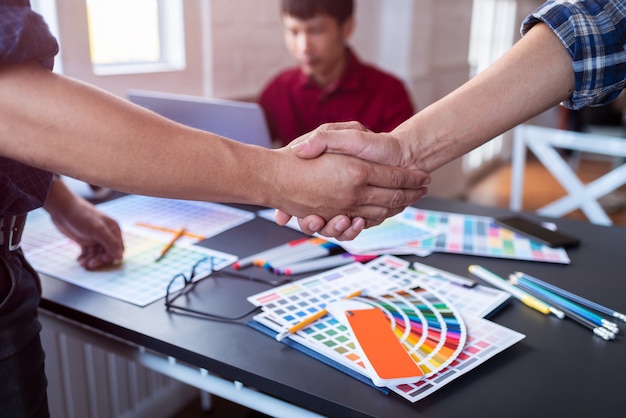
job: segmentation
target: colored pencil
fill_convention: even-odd
[[[180,228],[162,250],[159,256],[155,261],[157,262],[161,260],[167,253],[172,247],[177,240],[185,233],[185,227],[181,227],[183,228]]]
[[[276,335],[276,341],[282,341],[286,337],[293,334],[311,324],[329,313],[325,307],[319,311],[296,324],[290,327],[285,329]],[[353,298],[362,294],[362,290],[358,290],[341,299],[344,300]]]
[[[596,335],[608,341],[615,339],[615,333],[608,329],[595,323],[585,316],[571,309],[565,305],[561,305],[555,300],[548,299],[546,302],[556,305],[564,312],[565,316],[571,319],[575,322],[591,330]],[[527,287],[522,283],[519,282],[517,277],[515,277],[511,280],[530,294],[540,299],[545,297],[542,293],[531,287]]]
[[[377,257],[376,255],[355,255],[347,253],[340,254],[316,259],[309,261],[298,263],[285,267],[277,268],[274,272],[278,274],[292,275],[327,269],[355,262],[365,263]]]
[[[159,231],[172,233],[176,233],[178,231],[177,230],[160,226],[158,226],[146,223],[141,222],[137,222],[136,225],[142,227]],[[185,231],[183,235],[184,236],[197,239],[202,240],[206,239],[206,237],[201,235],[192,233],[187,231]]]
[[[537,278],[521,272],[518,272],[522,277],[547,289],[563,297],[564,297],[602,313],[620,320],[626,322],[626,314],[621,313],[601,305],[582,297],[550,284]]]
[[[526,305],[544,314],[548,315],[551,313],[560,318],[564,316],[563,312],[556,308],[547,304],[524,291],[514,286],[504,279],[491,272],[483,267],[476,265],[470,265],[469,268],[470,273],[482,279],[496,287],[509,293],[514,297]]]
[[[512,275],[511,276],[511,281],[527,291],[540,295],[543,300],[566,308],[573,311],[586,318],[598,326],[606,328],[610,331],[615,334],[619,332],[618,324],[607,320],[593,312],[579,305],[574,302],[560,296],[524,278],[523,276],[517,273]]]

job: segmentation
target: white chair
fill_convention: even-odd
[[[552,174],[566,190],[567,195],[537,210],[543,216],[560,217],[580,208],[592,224],[611,225],[611,220],[598,202],[597,199],[613,191],[626,183],[626,164],[617,165],[609,172],[586,185],[582,183],[576,174],[555,148],[598,154],[618,158],[626,158],[626,140],[619,137],[576,132],[530,125],[519,125],[514,131],[510,204],[510,208],[517,211],[522,209],[523,182],[526,157],[526,148],[529,148],[538,159]]]

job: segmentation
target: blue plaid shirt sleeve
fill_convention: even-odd
[[[534,24],[543,22],[554,31],[572,57],[575,76],[575,89],[573,95],[562,104],[569,108],[578,109],[586,106],[606,104],[617,97],[626,84],[626,0],[550,0],[538,8],[523,21],[521,29],[522,34],[527,33]]]

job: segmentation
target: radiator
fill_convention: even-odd
[[[125,347],[125,343],[90,332],[77,332],[76,324],[68,325],[67,320],[55,316],[45,311],[40,311],[40,319],[43,325],[42,342],[46,355],[46,370],[48,381],[48,396],[51,418],[154,418],[171,416],[200,394],[198,390],[178,381],[146,368],[131,360],[111,353]],[[116,344],[116,350],[106,349],[112,344]]]

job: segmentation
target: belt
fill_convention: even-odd
[[[8,251],[16,251],[19,247],[26,219],[26,215],[13,216],[5,215],[0,215],[0,247]]]

